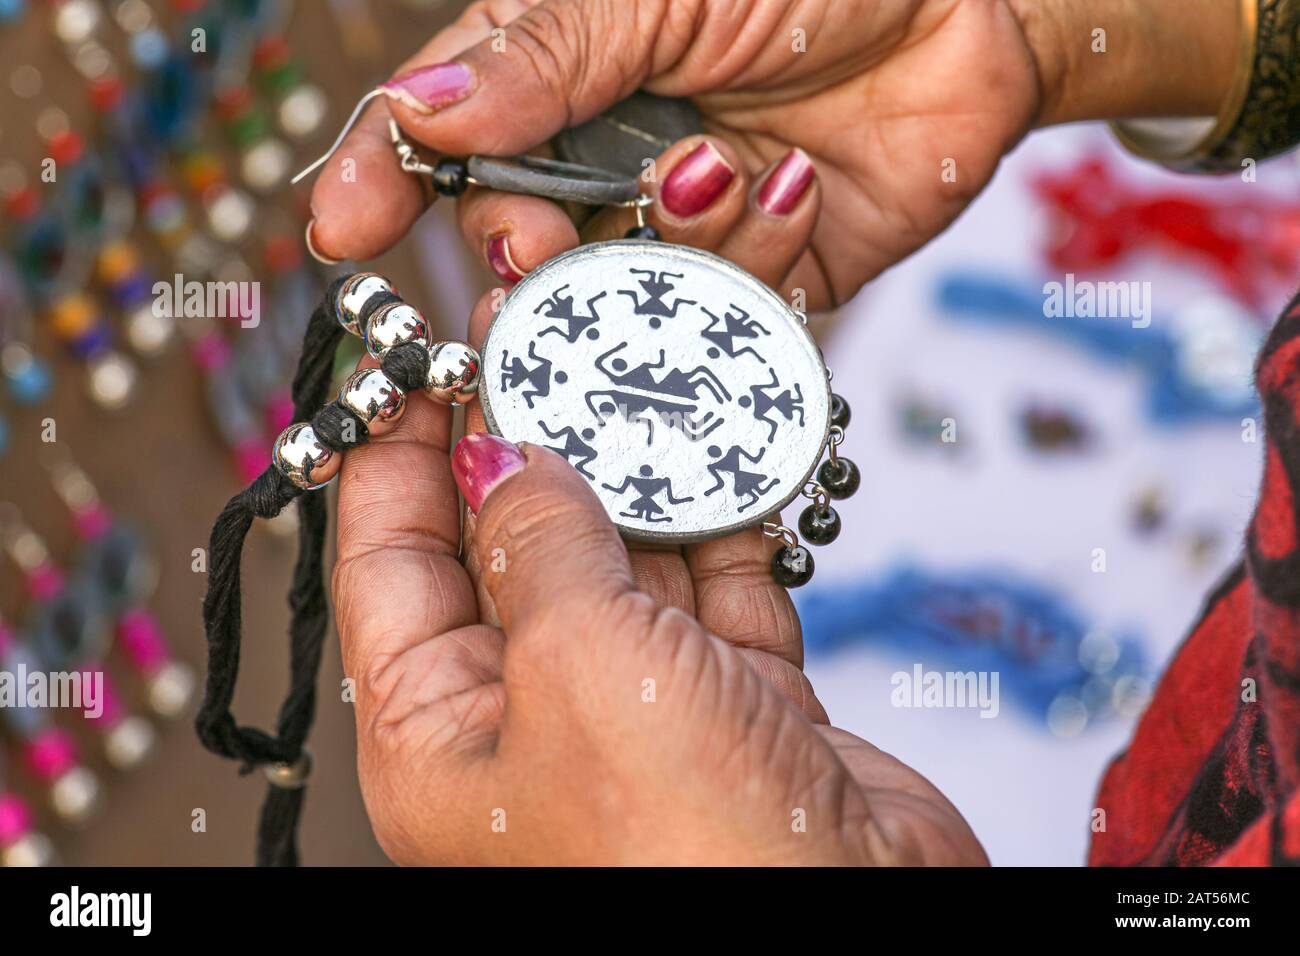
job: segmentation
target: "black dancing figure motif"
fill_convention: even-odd
[[[753,346],[747,345],[737,348],[736,339],[757,339],[760,335],[767,336],[771,333],[756,320],[752,319],[746,311],[732,304],[725,314],[725,318],[717,316],[701,305],[700,309],[711,319],[700,335],[715,345],[706,352],[710,358],[718,358],[721,353],[733,358],[737,358],[747,353],[752,354],[763,365],[766,361]],[[724,327],[719,330],[718,323],[723,323]]]
[[[630,296],[634,303],[634,314],[639,315],[650,316],[648,324],[653,329],[659,328],[664,318],[675,318],[678,310],[681,306],[695,304],[696,300],[688,300],[678,297],[670,307],[663,298],[676,287],[666,280],[671,278],[680,279],[685,275],[660,271],[637,269],[629,269],[631,275],[642,275],[647,277],[636,280],[644,292],[646,297],[643,302],[635,290],[620,289],[618,294]]]
[[[706,467],[716,480],[716,484],[703,493],[708,496],[722,489],[725,485],[724,474],[730,474],[733,478],[733,494],[738,498],[750,499],[736,509],[739,514],[756,503],[780,481],[776,476],[770,479],[763,474],[742,469],[742,459],[754,464],[760,463],[767,449],[761,448],[756,456],[744,451],[740,446],[734,445],[724,454],[718,445],[712,445],[707,450],[709,457],[715,460]]]
[[[655,422],[680,432],[693,442],[701,440],[724,423],[724,419],[715,417],[711,411],[697,417],[698,406],[635,392],[616,389],[588,391],[585,396],[587,407],[603,428],[609,420],[621,415],[628,424],[644,424],[647,428],[646,446],[652,445],[654,440]],[[596,399],[603,399],[598,405]]]
[[[752,405],[754,418],[769,425],[769,445],[774,440],[778,426],[777,422],[768,416],[768,412],[774,409],[782,414],[787,421],[792,421],[797,415],[799,427],[804,427],[803,399],[800,386],[796,383],[793,392],[788,388],[773,396],[768,393],[781,387],[775,370],[770,370],[771,380],[769,384],[752,386],[749,390],[752,395],[739,397],[738,404],[745,409]]]
[[[628,511],[620,512],[621,516],[645,521],[649,523],[672,522],[672,517],[665,514],[663,508],[653,499],[661,493],[666,495],[666,503],[671,504],[679,504],[694,501],[693,497],[675,498],[672,491],[671,479],[664,477],[655,477],[650,465],[642,465],[639,470],[639,476],[626,476],[621,486],[616,487],[607,483],[601,486],[617,494],[624,494],[630,486],[640,496],[630,503]]]
[[[517,357],[510,361],[508,350],[502,352],[502,362],[501,391],[529,386],[522,394],[530,410],[534,407],[534,399],[549,397],[552,377],[551,373],[552,361],[537,354],[535,350],[535,342],[530,342],[528,348],[528,356],[539,363],[530,370],[521,359]],[[556,371],[553,377],[556,384],[564,384],[569,379],[564,371]]]
[[[654,363],[644,362],[629,370],[628,362],[622,358],[613,358],[606,367],[605,361],[630,343],[623,342],[599,356],[595,361],[596,368],[606,375],[616,385],[648,391],[684,399],[698,399],[700,387],[706,388],[718,402],[730,401],[731,396],[716,375],[703,364],[688,372],[677,369],[671,369],[657,379],[654,373],[665,368],[665,351],[660,348],[658,361]]]
[[[571,425],[554,431],[540,419],[537,424],[550,439],[565,439],[562,445],[544,445],[564,457],[587,479],[594,481],[596,477],[583,468],[597,457],[597,450],[587,443],[596,436],[593,428],[584,428],[580,435]]]
[[[549,326],[538,334],[539,339],[547,334],[552,333],[560,335],[571,344],[585,331],[589,340],[599,339],[599,331],[594,327],[600,320],[594,304],[608,293],[603,291],[587,300],[588,315],[575,314],[573,296],[562,294],[570,287],[567,283],[554,291],[551,296],[535,308],[534,315],[539,314],[545,309],[545,316],[567,325],[563,329],[556,325]]]

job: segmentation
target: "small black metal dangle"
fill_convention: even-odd
[[[818,470],[816,479],[807,482],[800,494],[811,502],[802,512],[798,521],[798,535],[789,528],[772,523],[763,524],[764,534],[783,540],[783,545],[772,557],[773,578],[783,586],[794,589],[809,582],[813,575],[815,563],[809,550],[800,544],[799,535],[810,545],[819,546],[829,545],[837,539],[842,529],[841,517],[829,502],[849,498],[860,486],[860,474],[856,465],[837,451],[845,439],[845,430],[852,414],[846,400],[837,394],[831,394],[828,458]]]

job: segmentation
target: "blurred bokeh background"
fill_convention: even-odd
[[[1035,133],[1007,160],[992,187],[947,234],[815,325],[854,416],[843,451],[863,468],[863,492],[840,505],[846,532],[818,555],[818,576],[798,597],[808,635],[808,670],[833,719],[926,772],[969,818],[996,863],[1079,865],[1084,858],[1094,792],[1106,761],[1123,746],[1146,695],[1212,586],[1236,559],[1259,472],[1250,359],[1298,273],[1297,167],[1283,160],[1222,181],[1174,177],[1128,159],[1098,126]],[[331,272],[304,255],[307,189],[284,181],[326,147],[358,98],[460,10],[458,0],[208,0],[0,1],[0,445],[0,619],[7,662],[47,647],[52,626],[79,667],[104,661],[119,703],[102,721],[0,712],[0,851],[39,830],[62,862],[78,864],[247,864],[264,783],[201,750],[191,729],[195,698],[183,703],[184,673],[202,675],[200,550],[221,504],[265,464],[270,442],[284,423],[284,396],[303,321]],[[312,747],[317,760],[301,832],[305,863],[381,864],[356,787],[353,722],[336,645],[328,646]],[[287,684],[286,590],[293,551],[292,519],[256,529],[245,552],[245,646],[235,711],[242,723],[270,726]],[[462,246],[447,209],[436,206],[401,247],[374,263],[449,337],[457,336],[488,275]],[[162,328],[143,310],[154,281],[175,276],[261,282],[263,324],[252,330],[226,318]],[[921,671],[997,674],[997,707],[899,707],[898,685]],[[1120,316],[1084,316],[1086,296],[1118,294],[1132,293]],[[1076,307],[1051,315],[1052,282]],[[187,52],[197,28],[211,45],[204,57]],[[96,780],[98,812],[80,817]]]

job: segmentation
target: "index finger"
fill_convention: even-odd
[[[365,260],[381,254],[401,239],[430,204],[418,178],[402,170],[395,155],[388,124],[391,116],[386,99],[367,107],[360,119],[324,165],[313,186],[311,204],[313,219],[308,228],[312,248],[321,255],[333,259]],[[397,75],[450,58],[488,36],[497,25],[496,14],[518,15],[527,6],[514,2],[499,10],[500,5],[473,4],[456,22],[442,30],[397,70]]]
[[[337,558],[334,575],[334,594],[345,664],[352,675],[365,671],[365,663],[378,657],[391,659],[418,642],[477,621],[476,601],[459,559],[459,499],[450,471],[448,451],[452,425],[452,410],[415,391],[406,396],[407,408],[394,430],[348,452],[338,481]],[[378,364],[367,356],[361,367]]]

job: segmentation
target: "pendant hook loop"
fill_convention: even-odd
[[[365,107],[378,96],[385,95],[382,89],[374,88],[360,99],[340,132],[332,144],[324,154],[294,176],[291,180],[291,184],[296,184],[328,161],[340,147],[343,141],[356,124]],[[395,146],[399,137],[395,121],[390,120],[391,129],[395,138]]]

